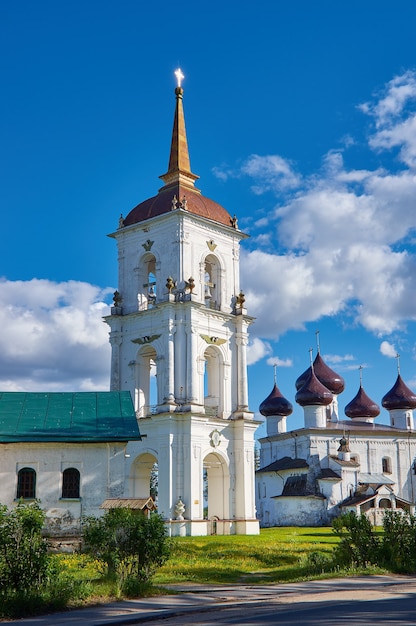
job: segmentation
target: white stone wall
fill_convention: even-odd
[[[416,476],[413,467],[416,457],[416,433],[396,431],[360,432],[351,429],[349,440],[351,458],[358,462],[358,466],[343,464],[334,459],[338,454],[339,441],[342,433],[327,428],[322,430],[314,429],[304,429],[261,439],[261,468],[285,456],[306,460],[309,465],[310,482],[318,477],[322,469],[329,468],[338,473],[342,481],[318,480],[318,488],[325,498],[320,505],[307,498],[283,498],[285,505],[276,505],[280,500],[273,497],[281,495],[287,473],[266,473],[259,472],[256,476],[256,504],[261,525],[269,526],[289,523],[289,519],[301,525],[306,518],[304,513],[309,507],[311,515],[311,523],[329,523],[334,515],[339,513],[338,504],[357,490],[360,474],[383,474],[382,457],[389,459],[391,472],[384,475],[394,482],[391,486],[395,494],[401,498],[410,502],[416,502]],[[297,507],[299,511],[296,519]],[[295,469],[290,475],[295,474]]]
[[[47,530],[54,536],[79,533],[81,517],[85,515],[101,516],[102,512],[99,508],[105,498],[122,496],[124,487],[124,444],[119,443],[111,444],[100,443],[94,444],[45,443],[2,444],[0,460],[0,502],[11,508],[17,504],[17,476],[19,470],[28,467],[36,470],[36,496],[47,517]],[[72,466],[80,471],[80,499],[62,499],[62,472]]]

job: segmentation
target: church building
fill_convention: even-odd
[[[188,535],[225,534],[256,534],[260,531],[255,511],[254,476],[254,433],[258,425],[249,409],[246,352],[250,322],[239,280],[239,244],[245,236],[238,227],[237,220],[216,202],[204,196],[195,185],[198,178],[191,170],[183,108],[182,73],[177,70],[178,85],[175,90],[176,102],[168,171],[160,177],[164,183],[156,195],[142,202],[120,219],[118,229],[112,235],[118,246],[119,283],[111,313],[106,319],[111,329],[111,390],[130,390],[143,439],[130,442],[127,448],[126,493],[131,497],[141,497],[148,493],[151,472],[158,468],[158,511],[167,520],[172,534]]]
[[[260,412],[266,418],[267,436],[260,439],[260,467],[256,473],[256,492],[257,512],[262,527],[291,525],[316,526],[329,524],[334,517],[346,512],[365,513],[373,525],[381,525],[384,512],[392,509],[414,513],[416,490],[416,433],[414,429],[413,411],[416,407],[416,396],[405,384],[399,372],[395,383],[382,399],[382,406],[389,412],[390,425],[378,424],[374,421],[380,413],[379,405],[369,398],[363,387],[361,372],[358,392],[345,408],[346,419],[340,419],[338,412],[338,395],[344,391],[344,380],[325,363],[319,350],[314,361],[296,381],[296,401],[304,410],[304,428],[287,430],[287,421],[294,408],[279,390],[276,381],[270,394],[260,405]]]

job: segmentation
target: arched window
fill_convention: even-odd
[[[382,460],[382,473],[385,474],[390,474],[392,473],[391,464],[391,459],[388,457],[383,457]]]
[[[220,267],[218,259],[213,255],[208,255],[205,260],[204,269],[204,293],[205,305],[209,308],[219,310],[221,305],[220,298]]]
[[[62,498],[80,498],[80,472],[75,468],[69,468],[64,470],[63,474],[62,489]]]
[[[138,301],[138,310],[146,310],[153,307],[156,303],[157,293],[156,266],[156,260],[154,256],[148,253],[142,260],[142,262],[139,280]]]
[[[224,377],[223,359],[219,350],[213,346],[209,346],[204,354],[205,360],[204,393],[204,402],[206,413],[212,415],[219,417],[223,417],[224,407],[224,395],[223,391]]]
[[[17,499],[23,498],[24,499],[36,499],[36,473],[34,469],[26,467],[21,469],[18,473]]]
[[[379,508],[384,509],[388,509],[392,508],[392,505],[390,499],[386,498],[382,498],[379,502]]]
[[[156,409],[156,405],[160,403],[157,373],[157,354],[154,348],[150,345],[142,348],[137,357],[136,364],[135,405],[135,409],[137,413],[138,417],[146,417],[152,414]]]

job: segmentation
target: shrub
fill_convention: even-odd
[[[416,516],[407,513],[394,511],[386,511],[383,521],[383,527],[384,531],[381,548],[381,557],[386,567],[395,572],[400,573],[416,573]]]
[[[380,544],[379,540],[375,534],[372,525],[364,513],[359,516],[351,512],[334,519],[332,524],[333,530],[340,538],[340,542],[336,547],[334,551],[334,558],[336,563],[341,566],[347,566],[366,567],[371,564],[379,564],[380,556]]]
[[[26,505],[20,501],[14,510],[10,510],[4,505],[0,505],[0,588],[3,593],[30,594],[31,590],[36,591],[46,580],[49,558],[47,552],[47,542],[41,534],[45,516],[37,501]]]
[[[165,562],[170,554],[170,546],[165,525],[161,516],[153,512],[149,519],[139,512],[126,509],[115,509],[108,512],[101,518],[89,517],[84,520],[83,531],[83,551],[106,564],[108,573],[114,576],[120,589],[125,595],[134,596],[139,594],[149,583],[157,568]]]

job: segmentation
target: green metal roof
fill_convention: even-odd
[[[130,394],[127,390],[119,392],[68,392],[60,393],[0,392],[0,443],[23,442],[102,442],[140,440],[140,434]]]

